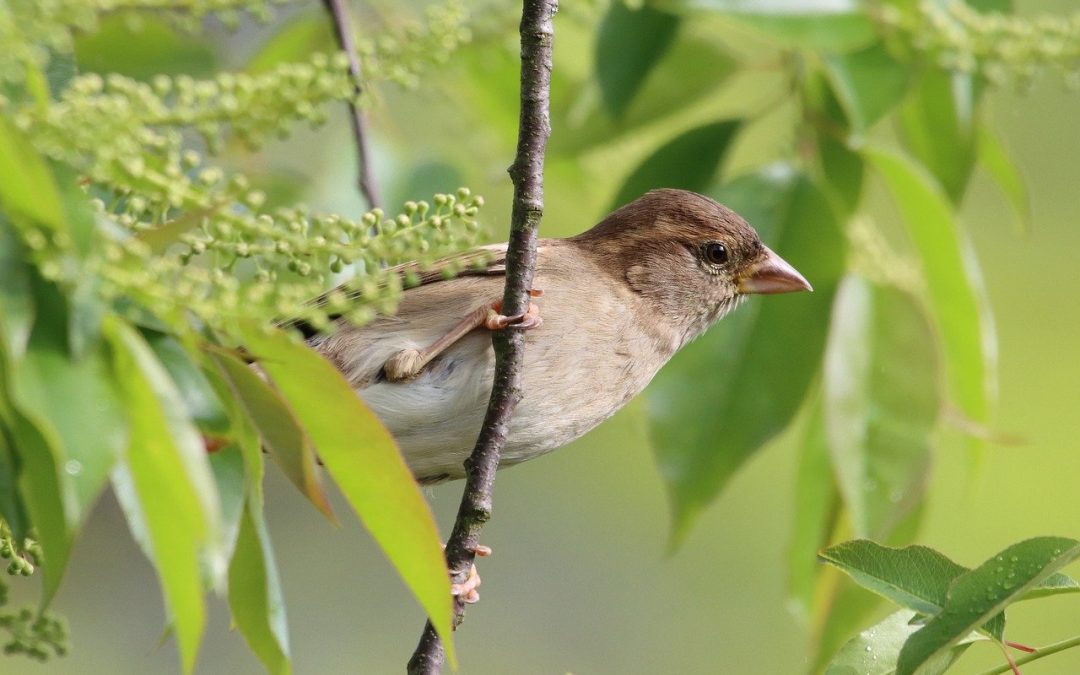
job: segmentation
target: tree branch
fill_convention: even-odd
[[[546,144],[550,133],[549,104],[554,14],[557,9],[557,0],[524,0],[520,27],[521,57],[519,134],[515,159],[508,171],[515,186],[506,261],[506,282],[502,310],[507,316],[527,312],[536,259],[537,233],[543,211],[543,169]],[[522,395],[521,377],[525,340],[523,331],[510,329],[493,333],[493,345],[496,359],[492,392],[481,431],[470,457],[465,461],[466,483],[456,520],[446,547],[447,564],[456,584],[464,581],[473,562],[482,527],[491,518],[493,485],[501,451],[506,441],[510,418]],[[408,666],[409,674],[439,673],[445,657],[445,650],[429,621]],[[464,604],[458,599],[454,606],[454,626],[459,625],[464,616]]]
[[[361,68],[353,37],[350,19],[344,0],[324,0],[324,4],[332,20],[338,45],[348,58],[350,74],[355,86],[356,97],[349,102],[350,115],[358,157],[358,187],[369,208],[376,208],[382,206],[378,188],[372,169],[366,139],[366,125],[363,114],[357,104],[356,98],[362,93],[361,82]]]

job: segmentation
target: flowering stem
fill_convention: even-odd
[[[339,46],[348,57],[350,74],[354,83],[356,96],[349,103],[351,120],[358,156],[358,187],[367,204],[369,209],[381,208],[382,204],[377,184],[372,169],[366,139],[366,123],[362,112],[358,106],[357,99],[361,93],[361,68],[352,33],[351,24],[344,0],[324,0],[324,4],[330,14]]]

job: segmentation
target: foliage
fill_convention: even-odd
[[[42,3],[22,1],[0,4],[0,30],[6,46],[0,58],[0,251],[0,425],[3,502],[0,515],[17,542],[33,531],[46,555],[43,610],[1,617],[13,638],[7,650],[40,657],[65,651],[61,626],[44,610],[59,587],[74,539],[109,479],[136,538],[157,569],[185,670],[193,668],[205,622],[204,593],[233,584],[228,597],[239,626],[257,655],[276,673],[290,670],[281,594],[262,515],[263,446],[317,507],[333,519],[314,457],[315,451],[445,637],[451,612],[448,581],[431,513],[384,429],[349,391],[338,373],[275,326],[283,317],[327,328],[333,315],[359,323],[393,310],[403,285],[414,282],[391,267],[406,260],[431,261],[474,242],[482,199],[465,188],[424,201],[408,201],[396,217],[375,208],[357,219],[315,212],[303,204],[272,207],[246,176],[204,161],[199,146],[214,154],[241,143],[253,151],[270,139],[288,135],[297,122],[323,123],[326,103],[351,101],[382,79],[413,87],[423,65],[442,60],[466,38],[461,9],[452,4],[430,9],[428,25],[361,45],[370,65],[360,88],[350,79],[344,54],[304,54],[302,60],[270,64],[251,72],[220,72],[207,79],[161,73],[142,80],[112,73],[79,73],[71,55],[77,34],[94,29],[104,14],[151,11],[196,29],[209,13],[234,24],[240,10],[269,21],[271,4],[259,1]],[[329,380],[268,366],[264,381],[238,358],[241,344],[253,355],[322,367]],[[343,288],[310,303],[346,271],[352,272]],[[348,427],[326,430],[323,420],[350,419]],[[11,563],[31,568],[20,546]],[[202,437],[224,447],[211,458]]]
[[[327,18],[316,11],[289,17],[239,70],[218,70],[195,36],[212,25],[274,20],[274,3],[263,0],[0,0],[0,280],[0,516],[11,532],[8,547],[21,571],[43,550],[43,609],[0,615],[18,650],[38,657],[65,651],[60,621],[44,610],[60,585],[73,543],[106,484],[117,494],[135,539],[157,569],[184,669],[193,668],[205,622],[205,591],[226,592],[236,625],[269,671],[291,670],[284,604],[263,510],[263,449],[316,509],[333,519],[323,473],[328,473],[446,638],[450,614],[446,573],[430,513],[384,431],[329,366],[275,325],[287,316],[324,329],[337,314],[359,323],[393,308],[408,279],[389,269],[397,261],[430,261],[477,242],[482,199],[464,188],[510,157],[517,121],[516,6],[485,7],[467,18],[458,3],[434,5],[421,24],[359,35],[363,81],[351,81],[343,54],[325,54]],[[881,671],[949,667],[972,643],[1004,641],[1004,609],[1015,600],[1075,590],[1076,582],[1052,572],[1072,558],[1075,542],[1044,539],[1019,544],[971,571],[923,548],[885,548],[909,543],[917,530],[934,455],[943,441],[978,451],[995,432],[996,330],[961,210],[973,172],[982,168],[998,182],[1021,222],[1031,215],[1024,184],[983,109],[989,87],[1024,86],[1047,72],[1071,85],[1077,80],[1078,18],[1014,16],[1009,0],[883,0],[879,2],[660,0],[643,3],[586,3],[564,8],[555,49],[548,184],[573,199],[551,200],[549,223],[622,204],[650,187],[683,187],[708,193],[737,209],[816,286],[814,295],[752,302],[675,358],[647,393],[652,441],[674,514],[672,544],[686,541],[695,521],[749,459],[782,435],[800,444],[800,461],[789,563],[793,603],[811,624],[815,668],[863,673],[868,652]],[[326,214],[294,201],[296,177],[276,180],[257,170],[260,150],[306,125],[322,125],[337,102],[356,101],[367,109],[401,95],[383,84],[403,85],[432,122],[384,132],[440,158],[400,172],[401,213]],[[134,49],[171,35],[160,72],[125,69],[93,36],[118,22],[142,27],[122,33]],[[874,606],[814,560],[824,546],[823,558],[905,609],[848,641]],[[760,96],[733,104],[724,96],[749,77]],[[251,356],[266,359],[265,380],[244,362]],[[345,290],[308,302],[347,274]],[[874,190],[893,195],[887,208],[867,197]],[[218,439],[223,448],[208,456],[201,438]]]

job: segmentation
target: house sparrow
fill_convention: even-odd
[[[342,322],[334,332],[309,336],[310,344],[338,367],[356,391],[393,434],[410,469],[422,484],[464,477],[463,462],[471,452],[486,411],[495,361],[488,329],[527,328],[523,381],[524,396],[512,418],[499,466],[514,465],[569,443],[602,422],[640,392],[669,358],[737,306],[746,294],[812,290],[802,275],[763,244],[754,230],[736,213],[707,197],[679,189],[654,190],[612,213],[593,228],[572,238],[540,240],[535,275],[535,301],[524,316],[504,317],[498,311],[504,283],[506,244],[485,247],[487,264],[445,280],[438,268],[421,273],[420,284],[404,291],[397,313],[358,327]]]

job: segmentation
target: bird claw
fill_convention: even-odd
[[[500,330],[511,327],[522,330],[528,330],[540,327],[543,321],[540,315],[540,310],[537,304],[530,302],[526,313],[509,316],[500,313],[501,301],[497,301],[489,308],[483,325],[490,330]],[[529,291],[530,297],[537,298],[543,296],[543,290],[533,289]]]
[[[459,584],[455,583],[451,585],[451,595],[459,599],[464,603],[469,604],[476,604],[479,600],[478,588],[482,583],[475,564],[472,564],[468,572],[468,575],[465,581]],[[472,550],[476,557],[486,557],[491,555],[492,549],[486,546],[478,545]]]

